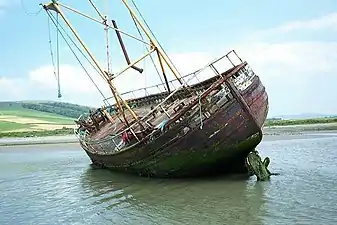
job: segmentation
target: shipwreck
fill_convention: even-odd
[[[122,4],[126,9],[139,33],[137,37],[126,32],[119,28],[115,20],[110,20],[100,12],[93,2],[88,0],[97,13],[97,17],[92,17],[57,1],[42,5],[50,19],[55,25],[60,34],[65,38],[65,29],[59,20],[63,22],[77,42],[76,47],[86,54],[92,65],[103,78],[112,93],[112,97],[103,99],[102,107],[81,116],[75,121],[77,125],[75,132],[81,146],[96,167],[106,168],[123,172],[152,177],[179,177],[206,176],[222,173],[249,173],[251,168],[247,160],[247,156],[255,151],[256,146],[261,142],[263,134],[261,130],[268,114],[268,94],[259,77],[245,61],[233,50],[189,74],[181,75],[152,32],[134,1],[121,0]],[[109,67],[109,60],[104,68],[97,60],[66,17],[63,9],[77,14],[102,26],[106,32],[107,48],[107,57],[109,57],[109,30],[114,35],[126,60],[126,66],[118,72],[113,73]],[[158,76],[162,77],[162,82],[152,86],[120,93],[113,80],[130,70],[139,73],[143,73],[144,69],[139,66],[139,62],[150,57],[158,72]],[[135,61],[131,61],[122,38],[123,35],[132,38],[146,46],[147,52]],[[168,79],[168,74],[173,75],[173,79]],[[223,65],[229,65],[224,69]]]

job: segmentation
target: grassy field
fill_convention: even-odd
[[[7,132],[20,129],[24,129],[31,128],[32,125],[28,124],[23,124],[12,122],[0,121],[0,131],[3,132]]]
[[[29,102],[29,106],[27,102],[0,102],[0,137],[35,137],[73,134],[74,120],[79,115],[88,110],[85,106],[81,106],[67,103],[61,103],[57,102],[55,103]],[[337,129],[337,117],[330,117],[332,118],[327,118],[287,120],[267,119],[265,127],[298,125],[321,124],[336,124],[336,126],[330,126],[330,129]],[[319,129],[326,129],[324,126]]]
[[[42,130],[24,131],[14,132],[16,131],[6,132],[0,132],[0,138],[13,138],[32,137],[40,137],[53,136],[57,136],[68,135],[73,134],[73,129],[69,128],[61,128],[63,129],[47,130]]]
[[[42,120],[46,122],[60,124],[73,124],[75,119],[67,117],[55,114],[45,112],[41,112],[34,110],[23,108],[0,108],[0,116],[16,116],[16,117],[32,119],[38,120]]]
[[[0,104],[0,137],[10,137],[33,136],[44,136],[62,134],[69,134],[74,126],[74,118],[71,118],[64,116],[56,114],[38,111],[21,107],[19,104]]]
[[[337,123],[337,117],[334,117],[330,118],[324,118],[310,119],[306,119],[288,120],[267,120],[265,124],[265,126],[280,126],[297,125],[301,125],[318,124]]]

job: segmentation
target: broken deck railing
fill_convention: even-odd
[[[124,148],[121,141],[118,142],[117,140],[121,140],[124,132],[128,132],[129,130],[135,137],[135,134],[133,130],[137,124],[137,123],[132,124],[132,125],[116,134],[112,134],[112,135],[107,137],[100,140],[96,140],[92,139],[88,136],[87,135],[83,136],[79,134],[77,136],[80,141],[86,146],[87,146],[88,151],[92,151],[95,149],[96,154],[98,152],[105,154],[109,154],[103,149],[113,149],[112,152],[115,152],[120,150]],[[149,121],[149,119],[154,111],[160,109],[158,108],[162,108],[163,104],[169,99],[178,91],[183,87],[179,87],[167,96],[164,100],[164,101],[157,105],[149,112],[145,115],[142,119],[145,123]]]
[[[116,134],[112,134],[112,135],[100,140],[94,140],[87,136],[79,136],[80,139],[82,143],[86,146],[89,151],[93,151],[94,148],[96,153],[99,152],[102,154],[108,154],[112,152],[116,152],[125,149],[129,148],[131,146],[125,146],[122,140],[122,136],[124,132],[130,131],[132,135],[136,136],[133,130],[135,127],[137,123],[134,123],[129,127],[122,131]],[[159,104],[152,110],[145,115],[141,120],[146,123],[150,120],[151,114],[152,114],[154,110],[161,108],[162,109],[165,102],[175,94],[175,92],[179,91],[180,87],[170,94],[164,101]],[[243,64],[231,72],[231,74],[237,74],[239,70],[240,71],[245,67],[244,64]],[[167,115],[171,122],[177,120],[179,116],[174,116],[176,117],[170,119],[171,115]],[[209,87],[207,91],[202,95],[208,94],[206,92],[210,92],[215,87]],[[194,105],[194,103],[188,107],[190,109],[196,106],[196,102]],[[112,149],[108,152],[106,152],[105,148],[106,149]],[[135,144],[139,143],[139,140],[135,143]],[[215,84],[211,86],[218,86]],[[189,109],[185,109],[184,111],[188,110]],[[226,78],[221,78],[224,79]]]
[[[130,131],[133,136],[136,136],[133,130],[137,123],[134,123],[129,127],[122,131],[116,134],[114,134],[98,141],[92,139],[87,136],[78,136],[91,150],[94,145],[96,150],[99,149],[101,153],[106,154],[107,152],[103,149],[112,149],[113,152],[118,151],[126,147],[127,146],[122,146],[122,134],[125,132]],[[221,57],[206,65],[205,67],[183,77],[189,77],[189,79],[193,79],[194,77],[198,77],[199,74],[206,69],[212,67],[212,71],[217,75],[220,75],[219,71],[218,72],[217,67],[213,66],[220,61],[225,58],[230,62],[233,68],[242,63],[241,58],[237,57],[240,62],[236,64],[228,57],[228,54],[233,53],[236,55],[234,51],[231,52]],[[167,101],[171,98],[179,91],[184,87],[180,86],[173,91],[164,98],[160,99],[163,100],[160,102],[151,110],[144,116],[143,116],[141,120],[146,123],[150,120],[153,112],[159,109],[163,111],[170,120],[171,115],[164,110],[164,106]],[[248,65],[239,68],[238,67],[236,72],[233,71],[230,73],[237,74],[233,81],[235,83],[240,86],[240,82],[250,80],[255,74],[250,70]],[[221,71],[228,71],[226,70],[219,70]]]
[[[235,50],[231,50],[231,51],[224,55],[212,61],[200,69],[186,75],[182,76],[182,77],[188,85],[192,85],[198,83],[220,74],[242,63],[242,59],[238,56]],[[166,84],[161,83],[147,87],[137,89],[128,91],[121,94],[124,99],[133,99],[141,97],[153,95],[165,92],[167,91]],[[169,82],[170,90],[174,91],[181,86],[177,79],[167,81]],[[109,105],[109,100],[113,100],[112,96],[103,100],[106,105]]]
[[[235,86],[241,91],[245,90],[253,81],[253,79],[256,75],[255,73],[248,64],[246,66],[241,69],[238,73],[233,76],[232,80]]]

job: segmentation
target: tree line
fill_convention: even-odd
[[[89,111],[90,107],[78,105],[76,104],[57,102],[43,102],[38,103],[23,103],[21,104],[23,108],[25,108],[33,110],[61,115],[67,117],[74,118],[78,118],[81,114],[90,112]]]

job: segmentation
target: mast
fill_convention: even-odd
[[[105,33],[106,33],[106,54],[107,66],[107,72],[110,73],[110,67],[109,50],[109,32],[108,27],[109,29],[107,22],[108,17],[106,14],[104,17],[95,5],[92,0],[89,0],[90,3],[97,13],[98,15],[101,19],[103,21]]]
[[[127,0],[121,0],[124,5],[130,14],[141,37],[141,39],[124,31],[117,27],[116,23],[113,21],[110,22],[107,17],[102,15],[94,4],[92,0],[88,0],[97,13],[100,18],[95,18],[63,4],[58,2],[57,0],[51,0],[51,2],[42,6],[46,10],[52,10],[59,14],[83,48],[98,69],[99,74],[101,74],[108,84],[120,112],[123,116],[126,124],[129,126],[122,105],[123,104],[127,109],[135,120],[142,126],[138,117],[128,104],[117,91],[113,80],[131,68],[136,70],[141,73],[144,70],[135,65],[147,57],[151,57],[154,67],[157,68],[152,58],[152,53],[156,52],[160,67],[162,71],[162,75],[165,79],[165,84],[169,93],[171,92],[164,67],[164,63],[183,87],[188,85],[181,76],[160,45],[134,2],[131,0],[137,13],[137,15],[129,4]],[[103,25],[106,32],[106,47],[107,71],[104,70],[93,55],[86,46],[79,36],[77,32],[65,16],[60,7],[64,8],[97,23]],[[128,65],[117,73],[110,73],[109,36],[108,29],[112,29],[116,31],[116,34],[121,46]],[[148,46],[147,53],[135,60],[131,61],[128,56],[121,38],[121,34],[122,34],[140,42]],[[140,30],[144,33],[148,40],[144,40]],[[137,18],[139,14],[140,18]],[[161,76],[157,70],[159,76]]]
[[[138,17],[132,9],[128,3],[127,0],[121,0],[132,16],[136,22],[141,28],[150,41],[151,45],[153,45],[158,54],[158,57],[162,57],[165,62],[173,74],[177,79],[180,83],[182,86],[183,82],[179,74],[179,73],[168,59],[165,53],[155,40],[152,37],[149,31],[141,22]]]
[[[57,0],[51,0],[53,1],[49,3],[42,6],[46,10],[52,10],[58,13],[72,32],[94,63],[97,67],[99,71],[103,76],[106,80],[120,111],[120,112],[123,116],[126,123],[128,124],[124,111],[120,103],[119,98],[127,108],[136,121],[138,121],[138,117],[136,114],[130,107],[125,100],[124,101],[118,93],[114,85],[110,76],[109,72],[103,70],[103,69],[100,65],[96,59],[86,46],[82,40],[79,36],[77,32],[67,19],[64,14],[59,7],[57,2],[55,1]],[[97,9],[97,12],[101,15],[98,11]]]

